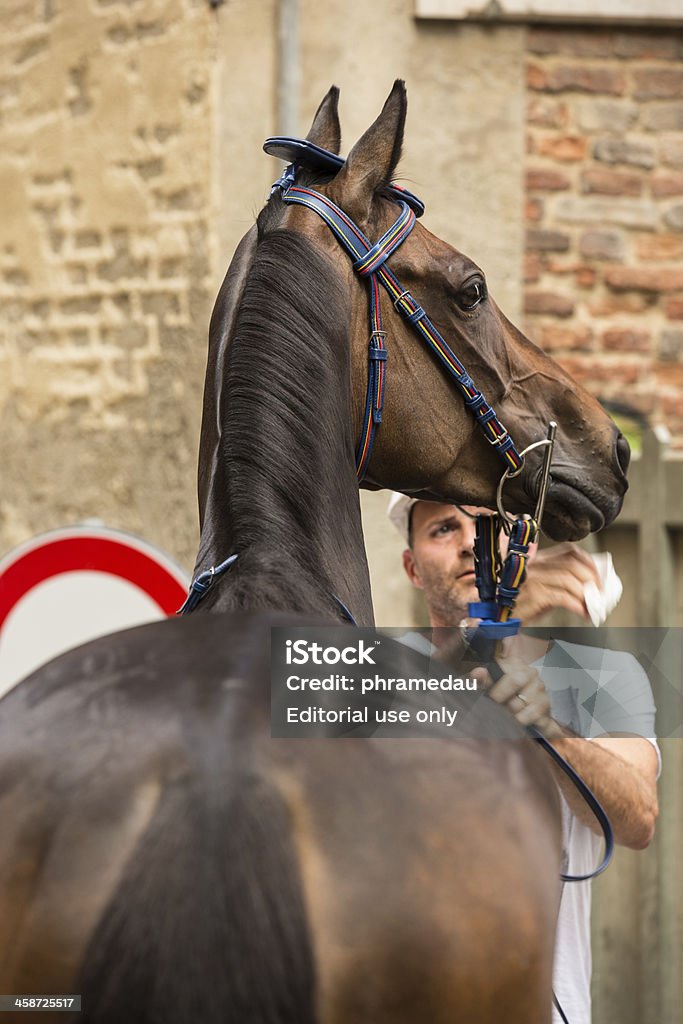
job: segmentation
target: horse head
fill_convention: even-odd
[[[417,223],[388,261],[391,271],[424,311],[476,382],[520,450],[544,437],[550,420],[559,424],[543,528],[555,539],[577,538],[608,525],[618,515],[627,486],[628,444],[598,402],[504,317],[489,293],[484,274],[473,261]],[[363,486],[400,490],[426,499],[494,506],[496,490],[504,467],[467,410],[452,381],[416,335],[412,325],[395,313],[385,295],[384,326],[386,333],[386,390],[383,411]],[[407,105],[405,85],[397,80],[378,118],[357,142],[340,170],[331,176],[309,165],[304,154],[295,181],[328,198],[372,241],[380,238],[396,221],[398,209],[391,187],[400,158]],[[277,195],[268,204],[279,209],[279,226],[305,235],[315,249],[334,262],[345,290],[350,333],[354,431],[360,436],[368,368],[368,288],[328,225],[313,210],[290,205],[283,212]],[[532,512],[539,488],[543,448],[528,453],[523,470],[506,483],[506,501],[516,512]],[[338,90],[332,89],[322,102],[308,136],[317,146],[339,151]]]

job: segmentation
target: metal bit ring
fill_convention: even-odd
[[[512,524],[515,522],[515,518],[504,509],[503,502],[503,491],[504,485],[508,478],[517,475],[517,471],[513,472],[508,468],[504,472],[499,482],[497,490],[496,499],[497,508],[502,522],[503,528],[508,534]],[[537,448],[549,446],[553,443],[550,439],[546,438],[529,444],[520,454],[523,458],[529,452]]]

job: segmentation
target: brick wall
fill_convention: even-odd
[[[600,29],[535,28],[528,31],[527,78],[528,102],[527,114],[525,307],[527,332],[602,400],[613,401],[656,422],[667,420],[678,448],[683,448],[683,31],[671,29],[656,33],[611,31]]]

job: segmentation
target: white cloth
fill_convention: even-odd
[[[654,746],[661,769],[661,756],[655,738],[655,706],[649,681],[644,670],[632,655],[572,644],[561,641],[555,643],[546,656],[536,664],[550,697],[553,717],[588,739],[610,732],[630,732],[647,738]],[[564,883],[557,928],[553,981],[555,994],[570,1024],[591,1024],[591,938],[590,934],[591,882]],[[562,797],[563,853],[563,873],[584,875],[597,866],[602,848],[602,840],[576,818]],[[561,1018],[553,1007],[553,1024],[562,1024]]]
[[[614,568],[612,556],[609,552],[604,552],[590,555],[596,569],[599,580],[599,585],[592,581],[584,584],[584,601],[593,625],[597,627],[603,623],[618,604],[623,592],[623,585]]]

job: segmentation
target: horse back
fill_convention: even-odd
[[[523,1007],[515,1021],[541,1020],[533,1006],[548,1005],[559,864],[556,797],[531,745],[513,741],[274,740],[270,737],[269,636],[272,614],[206,615],[158,623],[88,644],[36,672],[0,701],[0,813],[5,824],[0,841],[0,991],[33,993],[80,991],[84,999],[80,1022],[179,1022],[281,1024],[452,1020],[455,1006],[468,1022],[493,1022],[504,1003]]]

